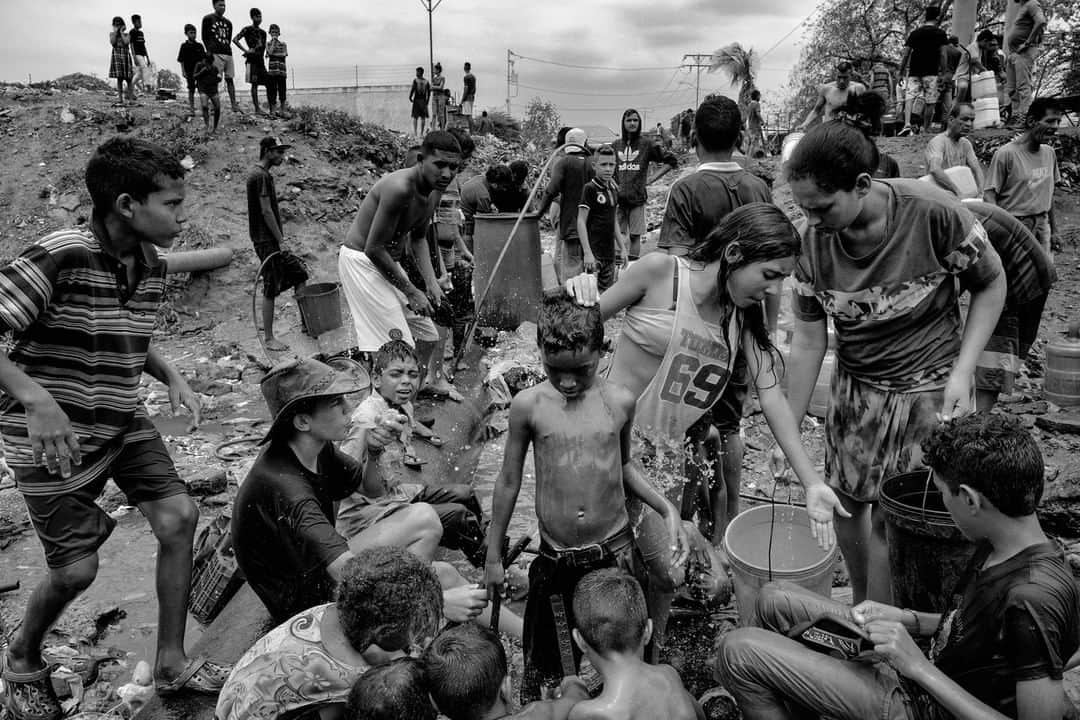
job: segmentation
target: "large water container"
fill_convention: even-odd
[[[523,321],[536,322],[542,296],[540,237],[537,214],[526,214],[523,219],[502,262],[497,269],[491,289],[482,307],[478,308],[478,325],[508,330],[516,329]],[[475,214],[474,246],[473,253],[475,261],[474,289],[477,303],[494,272],[496,260],[506,244],[517,219],[517,213]]]
[[[977,100],[975,100],[974,105],[976,116],[974,122],[974,129],[985,129],[999,126],[1001,124],[1000,111],[996,95],[991,97]]]
[[[951,167],[944,170],[945,175],[950,179],[960,192],[959,198],[963,199],[980,199],[980,190],[977,185],[975,177],[970,168],[965,165]],[[922,181],[930,183],[937,184],[934,180],[933,176],[928,174],[918,178]]]
[[[971,85],[972,98],[976,101],[989,98],[997,99],[997,85],[995,75],[993,71],[987,71],[973,75]]]
[[[1046,348],[1046,371],[1044,383],[1044,394],[1047,400],[1061,406],[1080,406],[1080,322],[1071,325],[1065,339],[1048,344]]]

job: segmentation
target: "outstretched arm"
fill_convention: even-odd
[[[826,101],[825,92],[823,88],[819,88],[818,96],[814,105],[802,123],[798,127],[799,130],[804,130],[819,116],[823,113]]]

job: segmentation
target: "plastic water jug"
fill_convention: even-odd
[[[999,105],[996,95],[991,97],[977,100],[975,100],[974,105],[976,116],[974,122],[974,129],[984,129],[999,126],[1001,123]]]
[[[995,74],[991,70],[976,74],[972,78],[971,86],[972,98],[976,101],[989,98],[997,98],[997,86]]]
[[[1080,322],[1074,322],[1070,326],[1065,339],[1048,344],[1046,348],[1046,371],[1044,383],[1044,395],[1046,399],[1060,406],[1080,406]]]

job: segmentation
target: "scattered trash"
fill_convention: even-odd
[[[74,123],[76,121],[76,117],[74,113],[66,106],[62,108],[59,117],[61,123],[68,124]]]
[[[190,155],[186,155],[180,162],[182,167],[189,171],[195,167],[196,163],[194,159]]]

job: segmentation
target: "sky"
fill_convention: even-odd
[[[444,66],[448,88],[460,94],[464,61],[470,61],[478,82],[476,109],[506,109],[508,51],[512,52],[517,83],[511,87],[511,111],[519,118],[531,97],[540,96],[555,103],[564,124],[595,124],[617,129],[623,108],[637,107],[651,126],[695,104],[697,70],[681,67],[685,54],[708,53],[733,41],[762,53],[757,82],[767,102],[776,98],[798,56],[803,22],[814,7],[812,0],[666,0],[549,0],[543,3],[518,0],[443,0],[433,12],[434,57]],[[276,22],[289,48],[290,88],[362,84],[409,84],[418,65],[428,66],[428,14],[422,0],[256,0],[264,16],[263,28]],[[113,16],[142,15],[150,57],[160,66],[177,70],[176,55],[187,22],[197,25],[211,8],[209,0],[50,0],[0,0],[0,25],[10,30],[0,52],[0,81],[45,80],[76,71],[107,77],[110,50],[108,38]],[[721,74],[700,73],[700,97],[710,92],[737,94]],[[234,23],[234,33],[249,23],[250,2],[228,2],[226,16]]]

